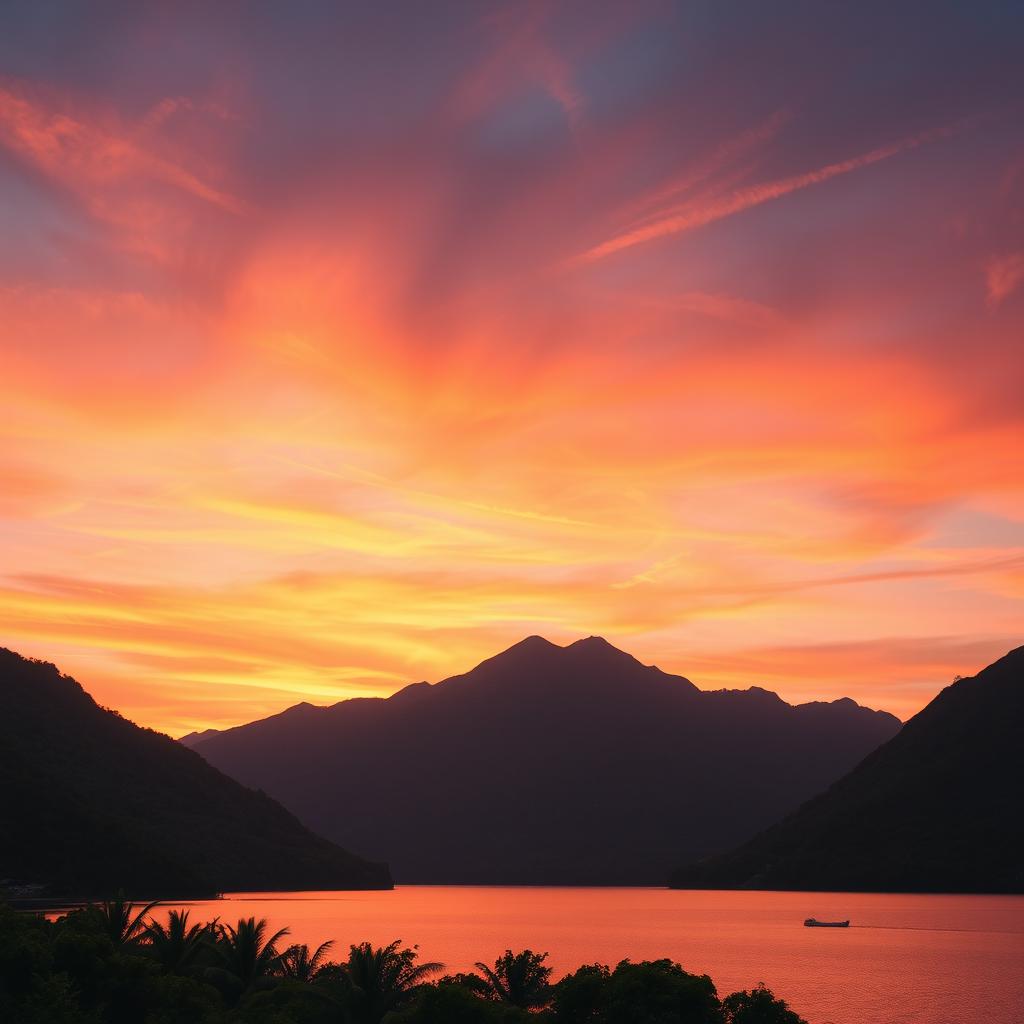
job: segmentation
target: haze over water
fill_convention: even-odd
[[[193,919],[267,917],[274,928],[289,926],[289,941],[314,945],[333,937],[335,958],[343,956],[349,944],[366,940],[379,944],[398,938],[418,945],[423,959],[443,961],[449,972],[470,970],[477,959],[492,961],[507,947],[549,951],[555,979],[585,963],[672,958],[692,972],[710,974],[721,996],[763,981],[812,1024],[1000,1024],[1019,1024],[1024,1003],[1024,896],[1004,896],[682,891],[635,888],[544,888],[401,886],[392,891],[228,894],[223,900],[191,903]],[[801,922],[807,917],[852,920],[850,929],[806,929]]]

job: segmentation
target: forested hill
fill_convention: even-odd
[[[309,831],[274,800],[237,783],[167,736],[138,727],[113,712],[99,707],[75,680],[61,674],[52,664],[29,660],[0,647],[0,882],[44,883],[51,895],[90,896],[123,891],[140,896],[202,895],[231,890],[391,887],[388,868],[359,858]]]
[[[958,679],[904,726],[903,730],[837,783],[788,818],[732,852],[676,871],[671,884],[684,888],[746,888],[885,891],[1024,892],[1024,816],[1021,812],[1024,777],[1024,647],[1012,651],[971,678]]]

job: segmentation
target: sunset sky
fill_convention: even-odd
[[[1024,641],[1024,8],[1010,4],[113,4],[5,3],[0,50],[0,644],[56,663],[134,721],[173,732],[245,722],[303,700],[324,703],[456,673],[533,632],[563,643],[592,633],[705,687],[765,685],[791,701],[848,696],[908,717],[947,684]]]

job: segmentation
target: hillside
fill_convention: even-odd
[[[771,823],[841,775],[900,728],[897,719],[845,700],[792,707],[765,690],[702,692],[687,680],[642,664],[598,637],[560,647],[533,636],[460,676],[433,685],[416,683],[387,699],[353,699],[325,708],[302,704],[271,718],[213,735],[191,738],[196,750],[227,774],[273,795],[311,827],[336,841],[389,861],[398,880],[408,882],[597,884],[663,883],[674,864],[731,846]]]
[[[902,731],[829,789],[789,817],[731,853],[676,871],[671,884],[687,888],[741,888],[947,892],[1024,892],[1024,818],[1021,814],[1021,787],[1024,780],[1024,647],[1014,650],[973,677],[955,681],[903,727]]]
[[[81,686],[49,664],[29,660],[0,648],[0,880],[45,884],[52,895],[90,896],[124,890],[131,895],[200,895],[232,890],[391,887],[387,868],[358,858],[309,831],[273,799],[243,787],[167,736],[146,730],[97,705]]]

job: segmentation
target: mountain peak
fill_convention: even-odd
[[[560,649],[557,645],[548,640],[544,637],[537,634],[533,634],[526,637],[509,648],[503,653],[507,654],[513,651],[548,651]]]
[[[209,728],[199,731],[193,731],[178,738],[178,742],[187,747],[192,747],[206,739],[219,734],[220,730],[213,728]]]
[[[623,653],[602,636],[592,635],[585,638],[582,638],[568,645],[567,649],[588,649],[595,650],[608,649]]]
[[[586,666],[588,670],[616,672],[622,671],[631,672],[637,669],[649,670],[631,654],[618,648],[601,636],[590,636],[573,642],[562,649],[568,659]]]
[[[766,704],[779,705],[786,704],[777,692],[755,685],[750,685],[744,692],[752,698]]]
[[[531,635],[481,662],[473,671],[531,664],[561,653],[563,649],[557,645],[538,635]],[[461,678],[460,675],[452,678]]]
[[[491,662],[517,656],[537,656],[560,655],[568,652],[613,654],[635,659],[600,636],[594,635],[578,639],[564,646],[556,644],[542,636],[534,634],[526,637],[486,661]]]
[[[601,636],[593,635],[579,639],[562,647],[538,635],[531,635],[483,663],[487,664],[519,667],[525,665],[538,668],[542,666],[561,667],[570,664],[585,664],[595,667],[611,667],[626,664],[637,666],[642,665],[633,656],[618,648]]]

